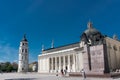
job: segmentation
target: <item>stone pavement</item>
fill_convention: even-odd
[[[81,77],[67,77],[69,76],[65,77],[61,76],[55,76],[54,74],[50,75],[52,74],[46,74],[32,73],[22,73],[24,74],[20,73],[2,73],[4,74],[0,74],[0,80],[83,80],[83,78]],[[87,78],[84,80],[120,80],[120,78],[113,79],[111,78]]]

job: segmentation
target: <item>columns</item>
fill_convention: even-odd
[[[79,57],[78,52],[75,57],[76,57],[76,72],[79,72],[79,62],[78,55]]]
[[[65,69],[65,56],[63,56],[63,69]]]
[[[51,58],[51,74],[53,71],[53,58]]]
[[[72,68],[72,72],[75,72],[76,69],[75,69],[76,67],[75,65],[76,64],[76,60],[75,60],[76,58],[75,58],[75,54],[64,55],[65,56],[61,55],[61,56],[56,56],[56,57],[53,57],[51,58],[51,64],[49,63],[51,65],[51,70],[50,71],[51,73],[56,72],[56,71],[61,72],[61,69],[66,69],[66,66],[67,66],[67,70],[68,72],[71,72],[71,68]],[[72,58],[71,58],[72,60],[70,60],[70,55]],[[61,57],[62,57],[63,61],[61,60]],[[70,68],[70,65],[71,65],[71,68]],[[53,60],[55,60],[54,62]],[[66,61],[67,58],[67,61]],[[66,57],[66,56],[68,56]],[[62,65],[62,64],[64,64]],[[57,58],[58,58],[58,59]],[[72,61],[72,62],[71,62]],[[62,62],[63,62],[63,63]],[[67,63],[66,63],[67,62]]]
[[[59,69],[57,64],[58,60],[57,62],[57,57],[52,57],[51,59],[51,63],[49,63],[51,66],[50,72],[53,73],[62,68],[60,68],[61,67],[61,63],[59,62],[59,67]],[[59,58],[59,60],[60,62],[61,58]]]
[[[61,56],[59,56],[59,72],[61,72]]]
[[[73,54],[73,63],[72,68],[74,73],[76,70],[76,62],[75,64],[76,60],[75,62],[76,57],[75,59],[75,54]]]
[[[70,72],[70,55],[68,55],[68,62],[67,69],[68,67],[68,72]]]
[[[40,60],[38,56],[38,73],[40,70],[39,65],[40,67]]]
[[[57,57],[55,57],[55,73],[58,69],[57,68]]]

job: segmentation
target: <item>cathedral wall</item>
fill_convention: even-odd
[[[42,56],[43,57],[39,57],[38,60],[38,72],[41,73],[48,73],[49,71],[49,61],[48,57]]]
[[[76,72],[80,72],[83,68],[83,53],[79,51],[77,55],[76,53]]]
[[[115,70],[120,69],[120,42],[111,38],[107,37],[106,39],[107,49],[108,56],[109,64],[111,71],[117,71]]]
[[[90,73],[95,74],[97,73],[98,74],[103,74],[105,69],[104,60],[104,46],[102,45],[88,46],[87,45],[84,47],[85,53],[83,53],[83,63],[84,69],[87,74],[92,74]]]
[[[102,74],[105,68],[104,67],[104,52],[103,45],[96,45],[98,46],[94,46],[90,47],[90,54],[91,60],[90,58],[91,62],[91,70],[94,72],[102,72]]]

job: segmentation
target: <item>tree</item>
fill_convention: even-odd
[[[7,72],[11,72],[13,70],[13,66],[12,65],[8,65],[6,69]]]
[[[13,69],[13,71],[17,72],[18,68],[18,64],[15,62],[12,63]]]
[[[10,62],[6,62],[4,63],[0,63],[0,71],[5,72],[17,71],[18,65],[18,64],[14,62],[14,63],[11,64]]]

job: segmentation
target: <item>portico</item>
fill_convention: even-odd
[[[72,59],[73,55],[71,54],[72,55],[59,56],[54,57],[50,57],[49,60],[49,65],[50,67],[49,68],[50,72],[54,72],[59,71],[60,73],[61,69],[66,69],[70,72],[72,70],[72,66],[75,64],[73,64],[73,59],[71,60],[70,57],[71,56]],[[72,61],[71,63],[70,61],[71,61]],[[69,64],[68,65],[68,63],[69,63]],[[70,67],[70,65],[71,65],[71,66]]]
[[[81,56],[82,58],[82,53],[79,52],[81,51],[77,51],[79,43],[75,43],[75,45],[74,43],[72,47],[71,45],[64,46],[64,48],[62,47],[56,48],[56,50],[51,49],[54,51],[51,52],[50,50],[48,54],[48,50],[46,55],[45,53],[46,53],[44,50],[42,55],[39,55],[39,62],[41,66],[40,66],[38,70],[39,70],[39,72],[45,73],[43,72],[56,73],[57,71],[59,72],[62,70],[60,69],[67,70],[67,72],[78,72],[76,71],[81,72],[79,71],[83,68],[82,64],[83,65],[82,59]],[[47,66],[43,66],[47,69],[44,70],[42,67],[41,69],[42,65],[49,65]],[[65,48],[70,47],[67,49]],[[58,50],[61,49],[60,51]]]

